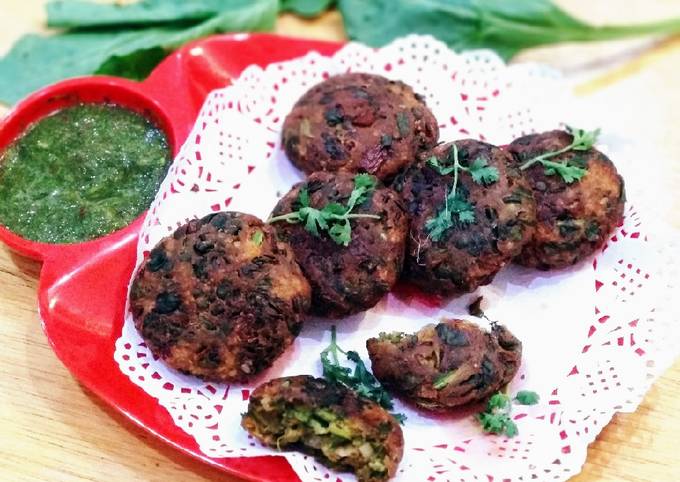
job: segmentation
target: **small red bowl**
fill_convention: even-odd
[[[275,482],[287,482],[299,479],[284,458],[275,456],[211,459],[202,452],[193,438],[175,425],[167,410],[123,374],[114,360],[115,343],[121,333],[124,318],[128,284],[135,264],[137,239],[144,219],[144,213],[127,227],[92,241],[73,244],[49,244],[27,240],[0,226],[0,240],[19,253],[43,262],[38,293],[40,314],[46,336],[57,356],[81,383],[131,420],[159,438],[188,454],[227,472],[252,480]],[[207,38],[187,45],[164,60],[143,83],[109,77],[87,77],[64,81],[42,89],[23,100],[0,122],[0,150],[22,134],[30,124],[63,107],[81,102],[111,102],[136,111],[150,118],[165,131],[175,154],[188,135],[206,96],[211,90],[226,86],[247,67],[254,64],[261,66],[302,56],[311,51],[330,56],[342,46],[338,43],[295,39],[267,34],[235,34]]]
[[[53,113],[67,107],[83,103],[98,103],[114,104],[134,111],[149,119],[165,132],[174,157],[177,150],[177,141],[180,133],[174,128],[169,115],[158,101],[146,94],[141,84],[123,79],[103,76],[70,79],[44,88],[27,97],[14,107],[0,123],[0,151],[25,132],[30,125]],[[69,245],[45,243],[25,239],[4,226],[0,226],[0,239],[18,253],[41,261],[53,254],[63,255]],[[84,245],[94,244],[93,251],[100,251],[103,239],[105,244],[116,243],[130,233],[138,231],[138,225],[141,221],[137,219],[126,227],[100,238],[82,243],[77,243],[79,251],[91,249]]]

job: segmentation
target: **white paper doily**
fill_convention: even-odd
[[[656,161],[652,157],[639,158],[641,148],[607,130],[605,113],[592,113],[569,95],[569,87],[554,71],[537,65],[505,65],[493,52],[479,51],[457,54],[431,37],[409,36],[378,50],[350,43],[330,58],[311,53],[301,58],[261,68],[250,66],[232,86],[211,93],[149,211],[138,245],[138,263],[159,240],[190,219],[221,210],[243,211],[266,218],[282,194],[303,177],[286,159],[280,147],[280,127],[293,104],[306,89],[329,76],[348,71],[370,72],[405,81],[423,95],[440,123],[441,141],[472,137],[503,145],[522,134],[554,128],[569,120],[582,127],[603,126],[603,149],[612,157],[627,182],[628,201],[623,222],[600,253],[576,267],[550,274],[512,266],[498,275],[492,284],[438,309],[390,293],[375,309],[337,323],[340,346],[358,351],[367,362],[365,339],[387,330],[413,331],[444,316],[467,317],[465,306],[473,295],[484,294],[489,317],[505,323],[524,344],[523,364],[509,391],[527,389],[540,393],[540,405],[515,408],[514,416],[521,434],[511,439],[483,434],[468,412],[446,417],[426,415],[396,404],[408,417],[404,430],[406,446],[397,481],[469,481],[564,480],[580,472],[589,444],[617,411],[634,411],[654,379],[679,354],[680,334],[671,317],[678,302],[671,297],[679,271],[673,256],[680,245],[678,234],[664,226],[664,180],[655,169],[643,169]],[[152,356],[127,316],[114,356],[124,374],[168,410],[176,424],[195,438],[202,451],[210,457],[251,456],[276,453],[257,444],[238,426],[252,386],[230,386],[207,383],[174,372]],[[257,382],[280,375],[320,374],[319,353],[328,343],[328,321],[310,320],[292,347]],[[310,458],[296,453],[284,453],[302,480],[354,480],[348,474],[333,474]]]

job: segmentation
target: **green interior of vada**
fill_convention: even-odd
[[[360,481],[376,481],[385,480],[388,476],[388,470],[384,463],[385,453],[382,440],[369,434],[361,424],[328,408],[312,408],[300,405],[294,405],[271,411],[260,410],[248,412],[248,416],[252,417],[258,422],[259,430],[264,434],[264,439],[268,440],[280,450],[286,448],[294,448],[319,456],[329,466],[343,470],[352,470]],[[386,436],[392,428],[388,422],[379,428]]]

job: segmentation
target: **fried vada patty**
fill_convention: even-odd
[[[448,296],[474,291],[477,287],[490,283],[498,271],[519,254],[532,235],[535,221],[535,204],[527,182],[518,170],[507,165],[512,158],[501,149],[486,143],[473,140],[455,141],[460,168],[458,174],[455,202],[449,199],[454,179],[453,165],[454,143],[443,144],[424,154],[421,162],[411,167],[396,179],[393,186],[402,196],[411,220],[407,251],[402,279],[411,282],[426,291]],[[451,225],[437,235],[430,226],[446,208],[450,213]],[[494,177],[475,180],[469,170],[471,165],[483,165],[487,172],[495,172]],[[437,170],[431,163],[437,163],[446,170]],[[459,211],[466,211],[467,217],[463,218]]]
[[[371,360],[373,373],[387,389],[399,394],[427,409],[443,410],[483,400],[499,390],[512,380],[518,370],[521,360],[522,344],[503,326],[493,324],[490,333],[469,322],[453,319],[426,326],[414,334],[407,334],[399,332],[383,333],[377,338],[367,340],[367,348]]]
[[[323,463],[332,468],[354,472],[360,482],[385,481],[394,475],[403,454],[403,435],[398,422],[385,410],[373,401],[359,397],[351,390],[323,379],[303,375],[275,379],[261,385],[251,394],[247,412],[242,417],[242,427],[265,444],[280,449],[290,448],[312,454]]]
[[[390,178],[414,161],[418,151],[434,146],[438,138],[438,127],[436,119],[427,107],[422,97],[414,93],[411,87],[399,81],[392,81],[380,76],[362,73],[350,73],[332,77],[314,86],[299,99],[284,121],[282,135],[282,144],[288,157],[293,164],[307,174],[317,171],[336,171],[342,168],[352,172],[368,172],[383,180]]]
[[[303,317],[310,306],[310,287],[294,259],[291,247],[276,238],[275,231],[254,216],[233,212],[220,212],[185,224],[172,235],[160,241],[141,266],[132,284],[130,294],[130,308],[137,329],[152,352],[172,367],[182,372],[215,381],[246,381],[266,368],[290,345],[301,329]]]
[[[596,149],[592,148],[586,151],[569,151],[549,159],[555,162],[567,162],[586,169],[586,174],[579,180],[567,184],[560,175],[546,175],[546,168],[538,162],[524,171],[537,204],[537,220],[536,229],[530,242],[525,245],[522,252],[515,260],[519,264],[544,270],[563,268],[575,264],[599,249],[622,219],[625,200],[624,181],[609,158]],[[506,148],[514,156],[514,165],[518,166],[539,155],[558,150],[570,145],[573,138],[568,132],[557,130],[538,134],[531,134],[515,140]]]
[[[400,276],[405,251],[408,220],[400,196],[391,189],[378,183],[355,208],[351,213],[377,215],[380,219],[366,218],[351,219],[351,240],[347,247],[336,242],[323,230],[316,236],[307,229],[304,223],[289,223],[282,221],[274,223],[280,238],[290,244],[300,265],[312,288],[312,302],[311,313],[325,317],[338,318],[358,313],[374,306],[385,294],[389,292]],[[294,186],[279,202],[272,213],[272,217],[284,215],[300,208],[300,191],[307,191],[310,207],[321,209],[331,203],[338,203],[346,206],[354,188],[356,175],[345,171],[336,173],[318,172],[309,176],[307,180]]]

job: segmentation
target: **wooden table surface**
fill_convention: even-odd
[[[155,439],[106,406],[80,385],[60,363],[51,350],[41,329],[36,306],[36,291],[40,265],[12,254],[2,245],[0,252],[0,453],[0,481],[237,481],[220,472],[179,453]],[[644,122],[628,128],[630,135],[644,136],[661,147],[664,159],[680,159],[680,44],[680,37],[663,40],[638,40],[574,46],[570,45],[538,49],[523,53],[517,60],[534,60],[554,65],[580,81],[577,93],[604,105],[617,106],[623,127],[629,118],[644,117]],[[680,481],[680,465],[675,446],[680,426],[680,362],[676,362],[655,384],[635,414],[618,414],[591,446],[583,472],[572,480],[576,482],[607,481]],[[559,0],[563,7],[593,23],[634,22],[680,16],[680,0]],[[22,33],[41,30],[43,0],[0,0],[0,56]],[[332,13],[313,21],[303,21],[287,15],[279,19],[277,30],[285,34],[341,40],[344,36],[339,15]],[[680,227],[680,216],[668,221]],[[668,163],[667,168],[678,174],[678,167]]]

